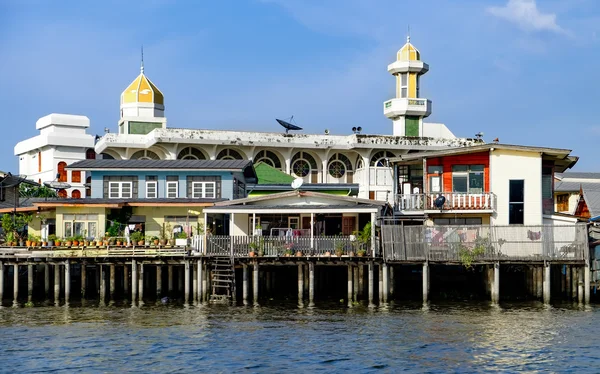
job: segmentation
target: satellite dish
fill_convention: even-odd
[[[302,130],[302,128],[289,122],[284,120],[276,119],[276,120],[280,125],[286,129],[286,134],[287,134],[289,130]],[[291,122],[293,119],[293,115],[290,119]]]
[[[291,183],[291,187],[295,190],[299,189],[303,184],[304,182],[302,178],[297,178]]]
[[[439,209],[442,210],[444,205],[446,201],[446,198],[442,195],[440,194],[434,201],[434,206]]]
[[[49,182],[43,182],[44,186],[55,189],[66,189],[71,188],[71,185],[67,183],[63,182],[53,181]]]

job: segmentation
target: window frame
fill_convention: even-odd
[[[408,82],[409,80],[408,73],[401,73],[400,76],[400,98],[408,98]]]
[[[165,187],[166,185],[165,194],[166,198],[178,198],[179,196],[179,181],[166,181]],[[175,186],[175,195],[173,196],[171,196],[170,186]]]
[[[150,199],[157,198],[158,198],[158,181],[154,180],[147,180],[146,183],[146,190],[145,188],[146,198]],[[153,196],[150,196],[149,189],[150,185],[154,187],[154,192]]]
[[[203,198],[212,198],[212,199],[216,198],[216,182],[212,181],[193,181],[192,184],[192,188],[191,190],[192,194],[192,198],[196,199]],[[211,185],[212,187],[212,196],[207,196],[207,188],[206,190],[207,185]],[[197,186],[201,186],[199,195],[196,194],[196,190],[195,190]]]
[[[108,181],[108,199],[129,198],[133,198],[133,181]],[[129,188],[129,193],[127,197],[126,194],[125,196],[123,186],[128,184]],[[116,185],[117,187],[117,192],[116,196],[111,193],[113,193],[112,188],[112,187]]]
[[[452,165],[452,193],[459,193],[472,195],[485,194],[485,165],[481,164],[475,164],[469,165],[460,164],[456,165]],[[475,187],[471,187],[471,178],[476,175],[481,175],[482,181],[481,191],[471,191]],[[456,188],[455,178],[466,178],[466,191],[457,191]],[[455,171],[455,168],[465,168],[465,170]],[[481,170],[477,170],[477,169],[481,168]],[[477,168],[476,170],[472,169]]]

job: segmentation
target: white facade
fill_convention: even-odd
[[[491,150],[490,161],[490,188],[497,197],[496,206],[496,212],[491,216],[491,225],[509,225],[509,190],[510,180],[524,180],[524,225],[539,225],[543,224],[542,215],[542,158],[539,152],[532,152],[516,151],[501,149]]]
[[[63,114],[51,114],[39,119],[36,123],[36,128],[41,134],[20,142],[14,147],[14,153],[19,159],[19,173],[36,182],[44,183],[58,180],[59,169],[72,163],[86,158],[86,152],[94,150],[94,136],[85,132],[91,123],[86,116]],[[66,172],[66,181],[72,187],[65,192],[71,197],[76,189],[81,197],[85,197],[85,176],[82,171],[78,182],[73,180],[71,171]]]

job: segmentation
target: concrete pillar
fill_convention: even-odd
[[[139,271],[138,278],[138,299],[140,303],[143,302],[144,294],[144,264],[140,262],[138,266],[138,273]]]
[[[2,302],[4,297],[4,281],[5,275],[4,268],[4,264],[1,260],[0,262],[0,306],[2,306]]]
[[[259,265],[257,261],[254,265],[253,272],[253,300],[255,304],[258,303],[259,295]]]
[[[196,274],[196,282],[198,282],[198,293],[197,300],[198,298],[198,303],[200,303],[204,301],[204,285],[202,282],[203,269],[204,265],[201,258],[200,260],[199,258],[197,266],[198,267],[198,271]]]
[[[577,300],[578,283],[578,279],[577,268],[574,266],[570,266],[571,270],[571,290],[572,294],[571,296],[573,301]]]
[[[190,295],[190,264],[188,260],[187,259],[184,263],[185,276],[184,283],[184,301],[186,304],[189,303]]]
[[[81,298],[84,299],[85,299],[86,295],[86,287],[87,279],[86,266],[85,262],[82,262],[80,266],[81,280]]]
[[[497,304],[499,303],[500,297],[500,264],[497,262],[493,264],[492,272],[493,270],[493,277],[491,283],[491,297],[492,303]]]
[[[114,300],[115,296],[116,284],[116,270],[115,265],[114,263],[109,265],[109,272],[110,270],[109,279],[109,292],[110,300]]]
[[[49,298],[50,284],[50,269],[48,264],[46,262],[44,265],[44,296],[47,300]],[[1,301],[1,297],[0,299]]]
[[[99,293],[100,305],[104,305],[106,301],[106,270],[104,265],[100,265],[98,266],[100,278],[100,286]]]
[[[197,299],[198,291],[198,287],[197,276],[198,272],[196,268],[196,265],[193,261],[190,265],[190,275],[192,278],[192,294],[191,299],[195,302],[197,302],[198,298]]]
[[[551,268],[549,263],[545,263],[543,269],[543,300],[545,304],[549,304],[551,300]]]
[[[304,273],[303,264],[299,264],[298,267],[298,300],[301,304],[302,303],[304,294]]]
[[[388,266],[385,262],[382,266],[383,268],[382,274],[383,282],[383,303],[387,303],[389,295],[389,285],[388,270]]]
[[[353,266],[348,264],[347,269],[347,301],[349,306],[353,305],[352,304],[353,286]]]
[[[33,298],[34,280],[34,272],[32,263],[27,265],[28,285],[28,302],[32,302]]]
[[[54,268],[54,295],[55,303],[57,304],[59,303],[60,295],[60,265],[55,263]]]
[[[309,306],[314,306],[314,301],[315,293],[314,295],[315,287],[315,271],[314,266],[315,266],[313,262],[309,262]]]
[[[562,270],[566,267],[564,265],[560,265],[561,267],[560,275],[561,283],[561,296],[564,296],[566,293],[566,275],[565,273],[564,275]]]
[[[161,299],[162,295],[162,267],[161,265],[157,265],[156,268],[156,291],[157,299]]]
[[[208,269],[207,263],[203,263],[203,268],[204,268],[203,272],[202,283],[202,287],[204,291],[203,297],[202,301],[206,301],[208,298],[209,293],[208,286],[208,281],[210,273]]]
[[[424,303],[428,302],[429,288],[429,265],[426,261],[423,265],[422,276],[422,281],[423,301]]]
[[[13,278],[13,290],[14,288],[13,295],[13,299],[14,304],[18,304],[19,283],[19,275],[18,277],[19,268],[18,264],[14,264],[13,267],[13,273],[14,271]]]
[[[394,266],[392,265],[390,265],[388,269],[389,277],[388,275],[389,287],[388,299],[393,299],[395,293],[395,289]]]
[[[123,287],[124,297],[126,300],[129,296],[129,270],[127,264],[124,264],[123,269]]]
[[[70,285],[71,287],[70,269],[71,265],[69,260],[65,260],[65,276],[64,280],[65,284],[65,303],[69,304],[70,298]]]
[[[564,265],[565,267],[565,295],[567,299],[570,299],[572,294],[571,291],[571,284],[572,286],[571,277],[571,267],[568,265]]]
[[[354,301],[358,301],[358,283],[359,285],[358,279],[358,275],[359,271],[358,270],[358,266],[354,266],[353,269],[353,293],[354,293],[353,297]]]
[[[132,261],[132,278],[131,282],[132,286],[132,294],[131,299],[133,305],[137,301],[138,293],[138,278],[137,263],[134,258]]]
[[[535,286],[536,292],[536,297],[541,301],[544,296],[544,275],[543,266],[537,266],[535,275],[536,275],[536,282],[535,280],[536,288]]]
[[[374,273],[373,275],[374,269],[374,265],[372,261],[368,263],[368,301],[369,305],[373,305],[374,291]]]
[[[243,300],[244,305],[246,305],[248,300],[248,276],[249,278],[248,266],[247,264],[243,264],[243,288],[242,292]]]
[[[358,266],[358,295],[359,299],[364,299],[364,265],[362,264]]]
[[[383,276],[383,268],[382,264],[379,264],[377,265],[378,269],[378,282],[379,304],[382,304],[383,302],[384,297]]]
[[[303,265],[304,277],[305,280],[304,285],[304,295],[308,295],[309,289],[309,281],[308,283],[309,275],[309,267],[307,263],[304,267]]]
[[[578,267],[578,272],[577,270],[578,276],[578,301],[579,303],[583,303],[584,299],[584,282],[583,267]]]
[[[591,283],[591,276],[590,271],[589,260],[587,261],[585,265],[584,270],[584,301],[586,305],[590,303]]]
[[[168,291],[169,295],[171,295],[173,291],[173,266],[169,264],[167,269],[168,271]]]

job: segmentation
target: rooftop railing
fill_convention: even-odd
[[[402,194],[396,195],[396,208],[401,211],[414,211],[437,210],[495,210],[496,204],[496,195],[490,192],[482,193],[468,193],[445,192],[441,193],[413,194]],[[436,200],[442,195],[445,200],[443,206],[440,207],[436,205]]]

